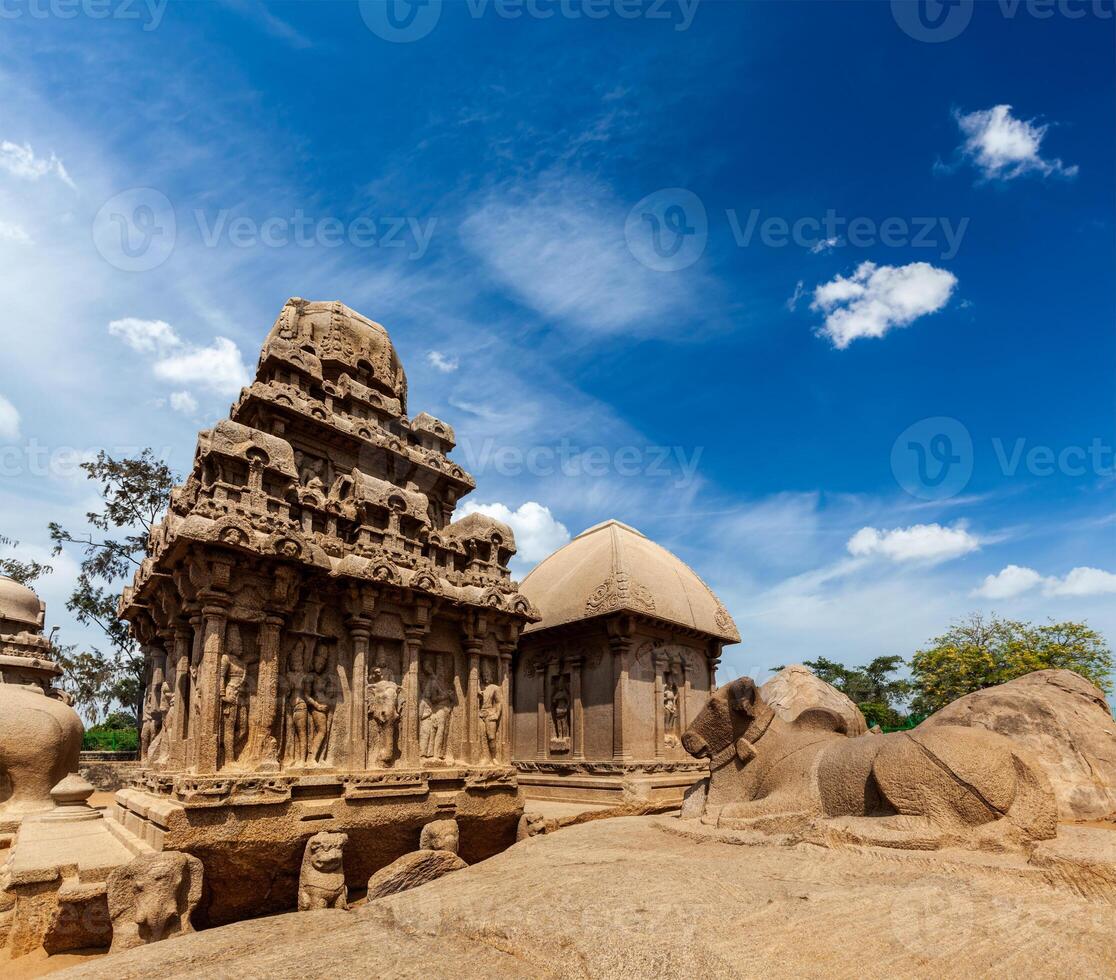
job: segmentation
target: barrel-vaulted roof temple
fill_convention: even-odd
[[[682,750],[679,735],[708,699],[722,646],[740,639],[726,610],[693,570],[637,531],[613,520],[587,530],[541,564],[518,587],[507,568],[516,546],[510,527],[479,512],[454,520],[457,504],[476,484],[449,456],[455,442],[452,426],[424,412],[408,415],[406,374],[386,329],[340,303],[290,299],[264,340],[255,377],[220,423],[199,433],[193,467],[150,537],[148,554],[119,605],[142,648],[146,666],[140,774],[116,796],[113,818],[142,849],[186,852],[205,865],[207,923],[216,924],[291,908],[304,846],[317,830],[348,834],[344,872],[355,884],[415,848],[422,826],[452,817],[460,828],[460,856],[470,863],[500,851],[514,840],[526,797],[587,801],[680,799],[702,768]]]

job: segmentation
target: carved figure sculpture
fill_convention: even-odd
[[[424,825],[420,833],[420,841],[419,846],[421,850],[437,850],[458,853],[460,836],[458,822],[454,819],[444,819],[430,822]]]
[[[903,848],[924,848],[960,844],[998,848],[1052,838],[1056,833],[1057,809],[1049,781],[1037,763],[1009,739],[991,732],[948,726],[884,735],[846,736],[846,722],[829,708],[807,708],[792,723],[781,718],[759,695],[751,678],[743,677],[719,688],[683,734],[683,745],[692,756],[710,760],[711,775],[702,821],[719,826],[789,832],[804,830],[822,817],[826,827],[854,841]]]
[[[669,735],[676,734],[678,722],[677,711],[677,701],[678,697],[677,690],[668,676],[663,692],[664,724],[664,730]]]
[[[172,713],[174,705],[174,692],[169,682],[165,681],[160,685],[155,710],[156,730],[148,745],[146,752],[146,757],[154,760],[164,756],[166,749],[166,735],[168,726],[172,720]]]
[[[551,698],[551,706],[554,722],[555,734],[558,739],[568,739],[570,735],[570,726],[569,722],[570,712],[569,693],[564,679],[557,684]]]
[[[551,833],[557,829],[556,821],[547,818],[542,814],[536,811],[525,811],[520,818],[517,827],[516,841],[518,842],[532,837]]]
[[[499,751],[499,728],[504,706],[501,688],[492,680],[492,668],[486,665],[484,672],[484,685],[479,694],[480,702],[479,717],[483,725],[484,744],[489,762],[496,761]]]
[[[318,832],[307,841],[300,873],[298,893],[298,911],[329,908],[347,909],[347,894],[343,865],[343,849],[348,840],[348,834],[332,832]]]
[[[371,672],[372,682],[368,685],[366,699],[369,722],[369,732],[373,759],[379,766],[388,767],[392,765],[396,753],[397,729],[404,705],[403,689],[386,675],[382,665],[376,665]]]
[[[328,748],[329,734],[333,717],[335,696],[332,681],[328,670],[330,661],[329,651],[323,643],[318,645],[311,664],[311,670],[308,676],[306,701],[309,718],[309,744],[307,758],[308,762],[319,763],[324,761]]]
[[[287,736],[285,749],[289,758],[294,765],[305,765],[309,746],[309,721],[306,686],[307,682],[307,672],[317,641],[311,636],[298,635],[291,647],[285,679],[287,687]]]
[[[110,952],[116,952],[194,931],[190,918],[202,895],[203,867],[199,859],[183,852],[165,851],[138,856],[127,865],[116,868],[109,876],[107,886],[109,915],[112,921],[113,934]]]
[[[229,762],[234,761],[247,736],[248,712],[247,667],[239,625],[233,623],[228,626],[226,644],[221,659],[221,670],[222,736],[225,758]]]
[[[427,760],[446,761],[446,749],[449,731],[450,713],[453,701],[452,696],[438,674],[434,660],[426,657],[423,661],[423,682],[420,697],[419,713],[420,723],[420,748],[422,759]]]

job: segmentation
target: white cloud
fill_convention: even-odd
[[[1049,127],[1013,117],[1010,105],[1002,104],[986,110],[955,114],[958,125],[966,138],[959,149],[961,156],[971,161],[987,180],[1010,180],[1030,172],[1037,172],[1045,176],[1058,175],[1071,178],[1078,173],[1078,166],[1065,166],[1060,159],[1044,159],[1040,153],[1040,147]]]
[[[796,283],[795,289],[791,297],[788,298],[785,305],[789,311],[794,312],[800,299],[801,299],[804,293],[804,280],[799,279]]]
[[[523,567],[530,567],[569,542],[570,536],[567,528],[553,517],[548,507],[533,501],[526,502],[514,511],[502,503],[478,504],[466,501],[462,506],[458,516],[465,516],[471,513],[481,513],[507,524],[514,532],[517,550],[516,561]]]
[[[981,586],[973,591],[972,595],[995,600],[1011,598],[1032,590],[1043,582],[1043,578],[1035,569],[1013,565],[1005,566],[998,574],[986,576]]]
[[[891,329],[908,325],[918,318],[938,311],[946,305],[958,281],[952,273],[923,262],[917,262],[902,266],[878,266],[871,262],[863,262],[850,277],[839,276],[816,287],[810,309],[826,313],[825,324],[817,331],[830,339],[836,348],[845,349],[853,340],[863,337],[882,337]]]
[[[914,562],[936,563],[959,557],[979,549],[981,541],[962,527],[944,527],[935,523],[914,525],[910,527],[882,530],[872,527],[865,527],[856,532],[847,542],[847,549],[854,557],[867,557],[880,556],[896,562]]]
[[[0,168],[21,179],[37,180],[52,173],[70,187],[76,189],[62,162],[52,153],[49,159],[36,156],[30,144],[19,145],[6,140],[0,143]]]
[[[31,240],[30,236],[22,226],[18,224],[0,220],[0,240],[4,240],[14,242],[20,244],[30,244]]]
[[[169,397],[169,401],[171,408],[175,411],[188,416],[191,416],[197,413],[199,406],[195,397],[189,391],[177,391],[171,393]]]
[[[123,318],[109,323],[109,333],[121,339],[136,352],[156,356],[152,369],[156,378],[180,385],[195,385],[219,395],[234,396],[250,381],[250,375],[237,346],[228,338],[216,337],[211,345],[199,347],[183,341],[174,328],[164,321]],[[186,390],[171,394],[171,406],[184,413],[188,410],[173,403],[177,396],[181,406],[186,404],[183,396],[194,401],[193,412],[197,407],[196,400]]]
[[[451,373],[457,370],[459,366],[459,362],[456,357],[444,354],[437,350],[429,350],[426,355],[428,363],[437,370],[443,373]]]
[[[1075,567],[1062,579],[1052,578],[1047,581],[1046,591],[1049,596],[1089,596],[1116,593],[1116,574],[1092,567]]]
[[[837,237],[831,237],[819,240],[809,249],[812,254],[826,254],[841,244],[841,240]]]
[[[164,321],[158,320],[144,320],[136,318],[123,318],[109,323],[109,334],[121,338],[132,349],[141,353],[156,353],[162,356],[173,350],[183,346],[182,342],[173,327]]]
[[[20,414],[13,404],[6,398],[0,394],[0,438],[15,440],[20,437]]]
[[[219,395],[234,396],[251,380],[238,347],[230,340],[223,337],[217,337],[209,347],[191,347],[180,353],[167,355],[154,363],[153,370],[156,377],[177,384],[189,385],[194,384]]]

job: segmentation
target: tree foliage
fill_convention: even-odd
[[[0,557],[0,574],[6,576],[23,585],[28,585],[44,574],[50,574],[53,570],[52,566],[32,560],[28,561],[22,561],[12,556]],[[14,549],[19,548],[19,542],[0,534],[0,547]]]
[[[66,606],[80,623],[99,626],[112,647],[110,656],[93,649],[70,657],[72,692],[81,706],[100,715],[113,703],[122,704],[139,719],[143,694],[143,657],[130,633],[129,624],[116,615],[120,591],[145,557],[150,531],[168,505],[170,492],[177,480],[172,470],[147,448],[137,456],[116,460],[102,450],[94,460],[80,464],[89,478],[98,484],[104,508],[85,514],[90,530],[76,534],[53,522],[48,526],[56,556],[67,546],[76,546],[81,556],[79,576]]]
[[[1103,636],[1083,623],[1064,622],[1039,625],[975,614],[955,624],[926,648],[915,653],[911,665],[917,694],[912,705],[913,711],[928,714],[969,693],[1006,682],[1036,670],[1058,668],[1076,671],[1106,692],[1110,690],[1113,658]]]

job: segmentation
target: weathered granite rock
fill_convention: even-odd
[[[108,906],[113,928],[111,953],[193,932],[191,917],[201,898],[203,867],[197,858],[180,851],[141,855],[128,864],[115,870],[108,878]]]
[[[844,722],[846,735],[855,736],[865,733],[868,729],[864,716],[854,702],[840,691],[820,679],[802,665],[789,665],[781,670],[759,688],[760,697],[785,721],[792,722],[805,711],[812,708],[823,708],[837,714]]]
[[[369,901],[421,886],[467,866],[456,854],[450,851],[430,850],[419,850],[406,855],[378,871],[369,879],[367,897]]]
[[[343,862],[343,849],[349,838],[343,833],[319,832],[307,841],[301,869],[298,896],[298,909],[302,911],[327,908],[347,909],[347,892]]]
[[[1039,670],[1006,683],[966,695],[932,715],[919,728],[926,729],[946,725],[982,728],[1011,738],[1015,743],[1028,749],[1040,763],[1050,779],[1062,820],[1088,820],[1116,816],[1116,723],[1102,692],[1079,674],[1068,670]]]
[[[1052,788],[1040,765],[1022,747],[996,733],[947,725],[888,735],[866,734],[850,739],[843,716],[824,707],[807,708],[789,723],[763,700],[751,679],[745,676],[719,688],[683,736],[683,743],[693,755],[710,760],[709,792],[702,820],[717,826],[786,833],[804,831],[821,823],[846,839],[900,848],[963,846],[997,849],[1026,846],[1056,836],[1057,810]]]
[[[687,819],[700,818],[704,812],[709,790],[709,779],[704,779],[697,782],[688,789],[684,797],[680,813],[680,818]]]

